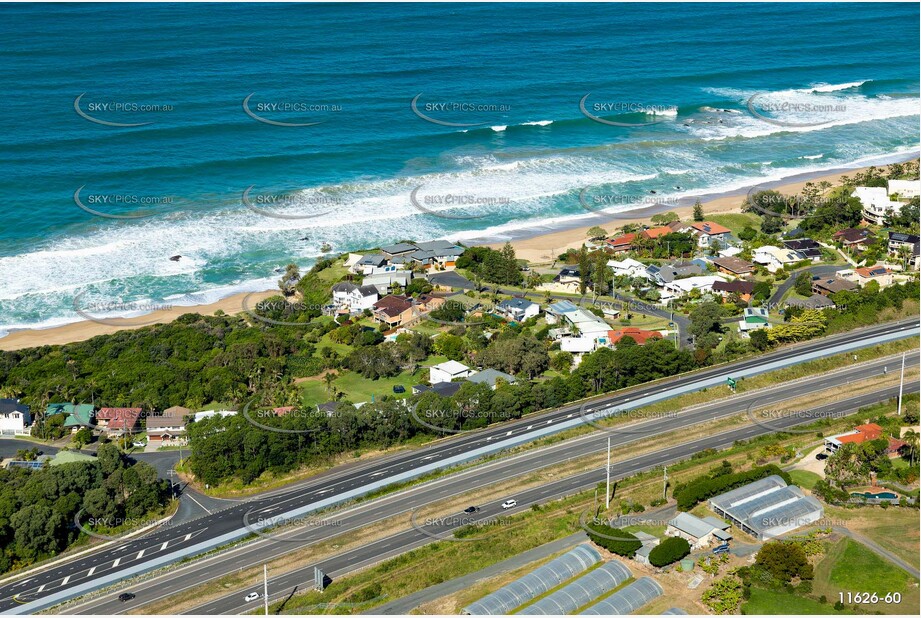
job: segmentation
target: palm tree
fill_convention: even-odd
[[[910,459],[910,466],[914,467],[914,458],[919,446],[919,439],[921,435],[913,429],[908,429],[902,438],[906,444]]]
[[[328,371],[323,377],[324,384],[325,384],[328,396],[332,394],[332,386],[337,376],[330,371]]]

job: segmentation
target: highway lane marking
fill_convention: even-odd
[[[63,580],[61,584],[61,586],[65,586],[69,581],[71,579],[71,575],[67,575]]]
[[[192,534],[190,533],[184,537],[183,542],[186,541],[187,541],[191,538]]]
[[[112,567],[114,568],[118,566],[120,564],[121,558],[117,558],[113,563]]]
[[[138,554],[137,553],[136,560],[138,560],[142,558],[146,550],[142,549]]]
[[[43,584],[38,588],[37,592],[40,593],[43,591],[46,585],[47,584]]]
[[[88,571],[87,576],[92,576],[95,571],[97,567],[95,566],[94,566]]]
[[[161,545],[160,550],[161,551],[165,550],[167,548],[169,541],[166,541]]]

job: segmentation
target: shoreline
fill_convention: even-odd
[[[795,174],[785,178],[750,185],[722,193],[704,193],[696,197],[681,198],[676,205],[666,206],[654,205],[625,212],[619,215],[595,215],[587,226],[581,221],[575,225],[554,230],[537,228],[523,229],[517,234],[511,233],[507,241],[514,247],[518,258],[537,263],[555,261],[556,257],[570,248],[579,248],[587,239],[587,230],[597,224],[612,234],[625,224],[648,223],[651,215],[664,212],[674,212],[683,220],[691,219],[694,200],[700,199],[706,215],[714,215],[740,213],[743,198],[752,188],[773,189],[786,193],[798,193],[807,182],[827,181],[837,186],[840,177],[868,169],[870,165],[858,167],[845,167]],[[47,345],[59,345],[83,341],[99,335],[171,322],[183,314],[192,313],[210,315],[219,310],[230,315],[242,312],[253,304],[278,293],[277,288],[263,291],[236,293],[209,304],[173,307],[130,318],[108,318],[103,322],[84,320],[47,328],[14,330],[0,339],[0,351],[10,351]],[[500,249],[507,240],[482,239],[478,242],[472,239],[467,246],[482,245]],[[913,154],[900,162],[917,159],[917,155]],[[876,163],[874,167],[883,167],[885,163]]]

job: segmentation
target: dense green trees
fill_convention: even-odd
[[[674,563],[688,555],[691,548],[688,541],[679,537],[668,537],[650,551],[649,558],[650,564],[657,567],[662,567]]]
[[[100,447],[97,460],[88,462],[78,462],[32,470],[22,468],[0,469],[0,573],[57,554],[76,541],[83,532],[72,524],[80,512],[80,523],[90,529],[95,522],[96,528],[139,527],[146,522],[146,517],[168,503],[171,493],[168,481],[158,479],[155,469],[148,464],[125,458],[115,446],[106,444]]]
[[[618,555],[630,558],[634,556],[636,552],[642,545],[641,541],[637,537],[631,533],[611,526],[599,520],[595,520],[586,524],[588,535],[590,540],[599,546]]]
[[[775,465],[757,467],[747,471],[735,473],[726,473],[724,469],[715,475],[711,474],[699,477],[686,484],[675,487],[673,496],[676,500],[678,510],[688,511],[702,501],[735,488],[772,475],[779,475],[790,485],[791,480],[788,474]]]
[[[456,266],[470,271],[484,280],[493,283],[503,285],[520,285],[524,279],[516,258],[514,250],[510,243],[506,243],[502,250],[498,251],[487,247],[474,247],[466,249],[463,255],[457,259]]]
[[[801,544],[795,542],[779,541],[771,541],[763,545],[756,556],[755,565],[769,572],[777,581],[786,583],[795,578],[810,580],[813,576],[813,569]]]

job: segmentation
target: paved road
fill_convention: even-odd
[[[282,600],[300,590],[312,587],[314,567],[318,566],[333,579],[368,564],[374,564],[409,550],[434,541],[433,536],[442,539],[449,538],[457,525],[424,526],[424,532],[414,528],[309,566],[269,579],[269,597],[271,601]],[[719,449],[731,446],[736,440],[744,440],[775,431],[761,425],[749,425],[743,427],[667,448],[612,465],[611,480],[624,478],[655,467],[686,459],[692,454],[708,448]],[[594,487],[605,478],[604,470],[597,469],[517,493],[519,507],[504,512],[498,501],[481,507],[482,520],[493,519],[526,510],[534,503],[540,504]],[[252,611],[260,606],[260,602],[245,603],[242,598],[247,591],[238,591],[192,609],[184,613],[203,615],[237,614]],[[825,418],[843,415],[856,409],[897,395],[897,386],[814,409],[818,417]],[[792,427],[808,420],[799,415],[775,421],[775,426]],[[912,384],[910,392],[918,392],[918,384]]]
[[[323,474],[292,489],[260,497],[244,503],[230,503],[218,512],[182,524],[166,526],[148,535],[41,572],[28,580],[0,585],[0,611],[34,612],[41,603],[24,606],[18,603],[37,601],[50,595],[57,601],[68,595],[78,595],[142,571],[155,569],[183,558],[190,548],[219,538],[239,538],[249,533],[246,522],[270,519],[299,508],[311,508],[322,500],[361,492],[376,481],[381,482],[421,469],[450,464],[478,449],[494,449],[495,445],[529,441],[551,426],[563,426],[580,422],[579,415],[585,404],[570,406],[433,443],[423,448],[371,461],[365,464]],[[600,397],[591,403],[588,410],[613,408],[651,399],[662,400],[690,390],[703,388],[715,380],[725,381],[726,376],[739,375],[740,371],[761,372],[771,360],[791,364],[804,355],[826,354],[840,344],[868,345],[882,336],[914,337],[919,324],[916,318],[825,338],[723,366],[716,367]]]
[[[839,265],[817,265],[792,272],[788,278],[782,282],[778,288],[771,296],[768,301],[768,307],[775,308],[780,308],[780,302],[783,297],[795,284],[796,279],[798,275],[804,272],[809,272],[813,276],[827,277],[832,275],[839,270],[844,268]]]
[[[409,526],[410,511],[422,505],[484,487],[499,481],[531,474],[538,468],[557,465],[570,459],[605,451],[608,432],[598,432],[586,436],[490,463],[438,481],[421,485],[400,494],[384,498],[333,516],[339,525],[332,527],[314,526],[306,530],[300,529],[279,536],[277,541],[259,541],[229,553],[196,562],[177,571],[155,579],[123,588],[138,595],[130,607],[137,608],[153,601],[248,566],[258,565],[326,538],[342,534],[388,517],[403,514],[407,519],[403,526]],[[610,432],[615,453],[632,444],[677,427],[697,425],[740,413],[750,406],[754,409],[766,405],[776,406],[779,402],[810,393],[833,388],[881,374],[885,365],[892,360],[881,359],[842,370],[736,396],[682,411],[680,415],[656,418],[637,425]],[[117,613],[126,609],[110,595],[75,608],[73,612],[101,614]],[[912,358],[912,367],[918,363],[918,358]]]

